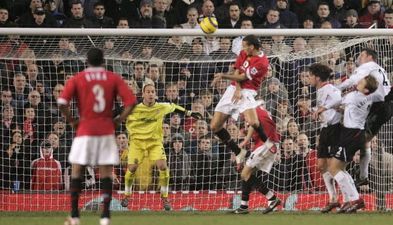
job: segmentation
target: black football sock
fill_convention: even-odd
[[[258,190],[261,194],[265,195],[268,200],[271,201],[275,200],[276,198],[275,194],[268,188],[265,182],[261,179],[256,179],[257,183],[256,185],[258,186]]]
[[[71,217],[74,218],[78,217],[79,219],[80,215],[78,207],[79,196],[82,188],[82,180],[79,178],[72,178],[71,181],[70,189],[71,195]]]
[[[263,142],[266,142],[267,138],[268,139],[264,131],[262,126],[261,125],[260,123],[258,126],[253,126],[254,130],[257,131],[257,132],[259,136]]]
[[[101,218],[110,218],[110,204],[112,196],[112,179],[108,177],[107,178],[103,178],[101,179],[103,198],[103,209],[102,213]]]
[[[217,132],[215,133],[223,142],[230,149],[237,155],[239,154],[241,150],[235,141],[233,140],[228,132],[224,127]]]
[[[243,180],[242,183],[242,189],[241,204],[240,208],[245,209],[249,208],[248,207],[249,196],[252,189],[256,181],[256,179],[255,175],[251,175],[249,179],[246,181]]]

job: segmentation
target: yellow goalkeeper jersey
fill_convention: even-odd
[[[170,113],[178,109],[185,112],[184,108],[173,103],[161,103],[157,102],[152,106],[147,106],[142,103],[140,103],[134,108],[132,112],[127,118],[126,122],[126,126],[129,136],[130,140],[136,139],[141,140],[152,140],[163,141],[163,131],[162,126],[165,115]]]

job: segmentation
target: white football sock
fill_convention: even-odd
[[[337,194],[333,178],[329,172],[325,172],[322,176],[323,176],[324,182],[328,192],[329,196],[329,202],[337,202]]]
[[[348,196],[349,201],[354,201],[359,199],[359,194],[356,189],[355,187],[351,182],[353,183],[353,181],[352,177],[348,176],[342,171],[341,171],[337,173],[334,178],[337,182],[342,192],[346,194],[343,194]]]
[[[365,154],[360,159],[360,177],[361,179],[365,179],[368,178],[368,174],[369,166],[371,159],[371,148],[369,147],[365,149]]]
[[[352,187],[353,188],[357,190],[354,182],[352,177],[347,171],[343,171],[347,177],[347,179],[351,181],[350,183]],[[348,197],[349,196],[344,196],[344,202],[348,202],[350,201]]]

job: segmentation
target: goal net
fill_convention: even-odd
[[[0,36],[1,105],[2,121],[0,128],[1,147],[0,164],[0,211],[64,211],[69,209],[70,166],[67,158],[75,131],[65,123],[57,108],[56,99],[62,91],[67,80],[86,67],[85,54],[92,45],[104,49],[106,57],[105,67],[121,75],[140,100],[141,86],[148,80],[152,80],[156,85],[158,101],[173,102],[198,112],[204,116],[204,120],[197,121],[174,113],[168,116],[163,125],[165,134],[163,142],[170,170],[170,200],[174,210],[227,210],[240,206],[241,186],[239,168],[230,152],[210,131],[209,123],[214,112],[214,108],[229,83],[224,80],[211,87],[212,78],[218,73],[231,73],[236,56],[241,48],[241,41],[245,34],[254,33],[260,36],[263,50],[270,60],[269,72],[258,91],[257,99],[272,114],[282,138],[272,171],[268,176],[258,176],[283,200],[279,210],[319,210],[329,201],[321,174],[318,172],[315,148],[319,135],[318,123],[309,116],[316,103],[316,90],[309,85],[308,65],[318,62],[326,64],[334,71],[330,81],[336,85],[348,78],[356,68],[356,58],[362,48],[372,48],[378,52],[378,62],[387,72],[392,80],[393,66],[393,36],[374,36],[371,30],[365,30],[355,35],[340,36],[338,31],[302,31],[301,35],[293,31],[238,30],[234,32],[217,31],[216,36],[204,36],[201,31],[179,30],[167,30],[161,34],[157,31],[142,31],[96,30],[90,34],[88,29],[76,32],[58,31],[41,33],[28,29]],[[369,184],[359,189],[366,202],[366,210],[391,210],[393,206],[393,129],[391,120],[382,128],[377,137],[371,142],[372,156],[369,171]],[[157,168],[147,158],[140,163],[129,206],[124,209],[120,204],[124,187],[124,179],[128,139],[124,124],[116,132],[122,164],[114,168],[114,194],[111,206],[113,210],[161,210]],[[85,172],[80,207],[86,210],[97,210],[101,205],[99,174],[97,168],[88,167]],[[225,125],[234,140],[240,143],[246,135],[244,119],[240,117],[237,121],[230,119]],[[267,200],[258,192],[252,192],[250,199],[250,208],[259,209],[267,207]],[[347,169],[355,180],[359,179],[359,154],[356,154]],[[122,104],[117,104],[113,112],[118,112]],[[77,116],[76,106],[72,104],[72,112]],[[246,149],[253,148],[251,143]]]

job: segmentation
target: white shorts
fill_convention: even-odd
[[[245,110],[254,108],[257,106],[257,102],[255,101],[256,91],[249,89],[244,89],[241,91],[242,95],[242,97],[240,101],[235,104],[232,100],[234,94],[236,89],[236,87],[232,85],[231,85],[229,86],[228,86],[225,92],[218,103],[215,108],[215,111],[223,113],[229,115],[231,115],[234,120],[237,120],[239,114],[244,112]]]
[[[245,165],[251,168],[256,168],[267,173],[270,173],[270,171],[274,163],[276,155],[276,152],[273,153],[268,147],[264,144],[253,151],[250,156],[247,160]]]
[[[73,164],[86,165],[94,166],[97,165],[119,165],[119,152],[118,147],[116,143],[114,135],[103,135],[101,136],[85,136],[75,137],[72,144],[71,151],[69,155],[69,162]]]

